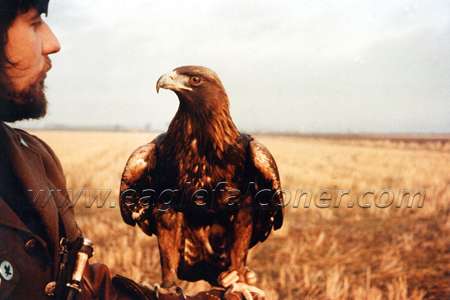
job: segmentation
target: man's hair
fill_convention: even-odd
[[[8,35],[7,37],[8,30],[18,15],[26,12],[33,8],[37,9],[39,13],[47,13],[48,0],[1,0],[0,3],[0,85],[6,83],[5,67],[11,63],[7,58],[5,49],[8,41]]]
[[[11,63],[6,56],[5,50],[8,39],[8,30],[11,26],[17,16],[22,13],[25,13],[34,7],[40,13],[47,13],[48,0],[1,0],[0,5],[0,76],[2,76],[4,72],[5,68],[7,64]]]

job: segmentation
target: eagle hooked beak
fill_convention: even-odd
[[[161,88],[168,89],[174,91],[174,92],[189,91],[193,91],[191,90],[193,89],[188,86],[187,85],[189,81],[189,77],[187,76],[178,74],[175,70],[171,72],[163,75],[158,79],[156,86],[156,90],[158,94],[160,89]]]

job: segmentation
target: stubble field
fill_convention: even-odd
[[[249,256],[249,266],[257,272],[259,280],[257,285],[265,290],[271,299],[450,299],[450,141],[399,141],[360,139],[329,139],[314,137],[258,136],[260,140],[270,149],[278,163],[287,202],[285,223],[282,229],[272,234],[268,241],[255,247]],[[152,139],[154,135],[146,133],[71,132],[35,131],[37,135],[50,144],[61,160],[65,170],[68,187],[76,204],[78,222],[87,237],[95,241],[95,260],[107,264],[113,272],[129,276],[138,281],[152,284],[160,281],[159,256],[155,237],[149,237],[122,222],[118,208],[118,191],[121,172],[130,153],[138,146]],[[182,283],[183,287],[192,292],[205,287],[205,283]]]

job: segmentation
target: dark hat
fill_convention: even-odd
[[[48,10],[49,0],[39,0],[37,1],[36,2],[36,8],[40,14],[45,14],[47,17],[48,13]]]
[[[49,0],[1,0],[0,3],[0,13],[3,12],[17,12],[24,9],[34,8],[40,13],[38,14],[43,14],[47,15],[48,13],[48,8]]]

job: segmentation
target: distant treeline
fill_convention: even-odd
[[[294,137],[320,139],[353,140],[386,140],[402,142],[450,142],[450,133],[364,133],[351,133],[309,132],[283,131],[246,131],[246,132],[257,135]],[[160,131],[149,128],[130,128],[117,125],[115,126],[77,126],[55,125],[46,125],[48,126],[29,128],[25,128],[23,129],[36,130],[61,131],[81,131],[114,132],[151,132],[158,133]]]

